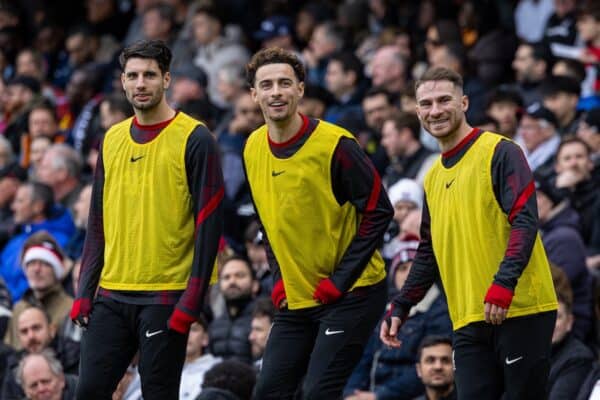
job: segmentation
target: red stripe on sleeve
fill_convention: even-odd
[[[508,217],[509,223],[513,223],[512,222],[514,218],[521,210],[527,202],[529,198],[535,191],[535,185],[532,180],[526,187],[520,195],[514,205]]]
[[[223,198],[224,196],[224,188],[220,188],[218,192],[210,199],[204,208],[202,208],[198,214],[196,222],[196,228],[215,210]]]
[[[381,184],[381,180],[379,175],[372,165],[371,167],[374,177],[373,187],[367,204],[366,211],[369,212],[374,210],[378,201],[380,193]]]

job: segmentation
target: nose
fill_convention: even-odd
[[[434,101],[431,108],[430,113],[433,116],[441,114],[443,111],[438,102],[436,101]]]

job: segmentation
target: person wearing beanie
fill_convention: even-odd
[[[63,325],[71,322],[66,319],[73,304],[73,298],[66,293],[61,283],[67,273],[64,262],[64,256],[62,250],[54,238],[46,231],[39,231],[27,239],[24,244],[21,259],[21,265],[24,271],[29,287],[20,300],[14,305],[12,317],[5,336],[5,342],[19,351],[21,345],[18,338],[17,326],[15,322],[23,311],[33,305],[37,306],[45,310],[57,327],[58,331],[62,331]]]
[[[382,251],[382,256],[386,259],[391,259],[397,253],[400,243],[405,239],[401,228],[407,216],[413,211],[421,212],[423,201],[423,188],[412,179],[401,179],[388,189],[388,196],[394,209],[394,215],[393,220],[388,229],[388,234],[394,232],[394,237],[385,244]]]

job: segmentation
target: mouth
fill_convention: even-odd
[[[279,101],[275,102],[269,103],[269,107],[277,109],[280,109],[287,105],[287,103],[282,101]]]
[[[150,98],[150,95],[148,94],[135,94],[134,97],[135,99],[142,100],[146,100]]]

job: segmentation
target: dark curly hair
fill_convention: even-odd
[[[254,86],[256,73],[260,67],[269,64],[275,64],[279,63],[288,64],[292,67],[299,82],[304,82],[305,78],[305,70],[303,65],[299,58],[293,53],[277,47],[262,49],[254,55],[246,67],[246,71],[247,81],[251,88]]]

